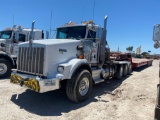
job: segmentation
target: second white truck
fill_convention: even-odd
[[[33,29],[23,28],[22,29],[19,25],[17,29],[15,25],[14,25],[12,29],[8,28],[2,31],[0,31],[0,78],[9,77],[11,73],[11,69],[16,68],[17,66],[16,62],[17,58],[18,50],[18,44],[24,42],[31,40],[29,39],[36,40],[43,39],[44,37],[44,35],[43,30],[34,29],[34,23],[33,21],[32,26]]]

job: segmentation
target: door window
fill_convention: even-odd
[[[25,42],[25,35],[23,34],[19,34],[19,42]]]

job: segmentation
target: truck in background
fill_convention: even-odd
[[[77,24],[74,22],[70,22],[61,27],[57,28],[57,32],[56,39],[44,41],[40,40],[39,41],[35,40],[30,42],[21,43],[19,46],[18,57],[18,65],[17,70],[14,70],[11,75],[10,82],[16,84],[23,86],[27,86],[28,88],[40,93],[49,91],[59,89],[64,86],[66,87],[66,91],[67,97],[71,100],[75,102],[81,102],[87,99],[91,93],[92,89],[92,85],[97,83],[102,82],[109,78],[113,78],[120,79],[126,76],[132,72],[132,65],[130,60],[131,58],[127,59],[115,60],[110,59],[110,50],[107,46],[106,36],[107,30],[106,31],[107,19],[107,15],[104,19],[104,26],[103,28],[99,25],[94,24],[93,21],[85,22],[80,23],[82,24]]]
[[[160,120],[160,60],[159,62],[159,84],[157,86],[157,97],[155,109],[155,120]],[[154,46],[156,49],[160,48],[160,24],[156,24],[154,27],[153,32],[153,41],[155,42]]]
[[[14,25],[12,29],[8,28],[2,31],[0,31],[0,78],[2,78],[10,76],[11,72],[11,69],[16,68],[17,66],[16,62],[17,58],[18,48],[18,44],[24,42],[31,40],[29,39],[36,40],[43,39],[44,37],[44,35],[43,30],[34,29],[34,21],[32,24],[32,29],[25,28],[21,28],[19,25],[17,29],[15,25]]]

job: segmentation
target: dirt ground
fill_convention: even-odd
[[[45,93],[39,94],[35,92],[16,85],[11,84],[8,79],[4,79],[0,80],[0,120],[58,120],[56,119],[65,120],[153,120],[154,114],[154,110],[156,98],[156,87],[158,82],[159,70],[158,65],[159,61],[154,59],[153,66],[149,67],[145,67],[138,69],[134,70],[132,74],[126,77],[121,80],[106,80],[108,81],[93,86],[92,93],[88,100],[82,103],[75,103],[69,100],[68,99],[65,94],[65,90],[58,90]]]

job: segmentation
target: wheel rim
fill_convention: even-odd
[[[86,77],[82,79],[79,86],[79,92],[81,96],[83,96],[87,94],[89,87],[89,79]]]
[[[7,68],[6,64],[0,63],[0,75],[4,74],[5,72],[6,74]]]

